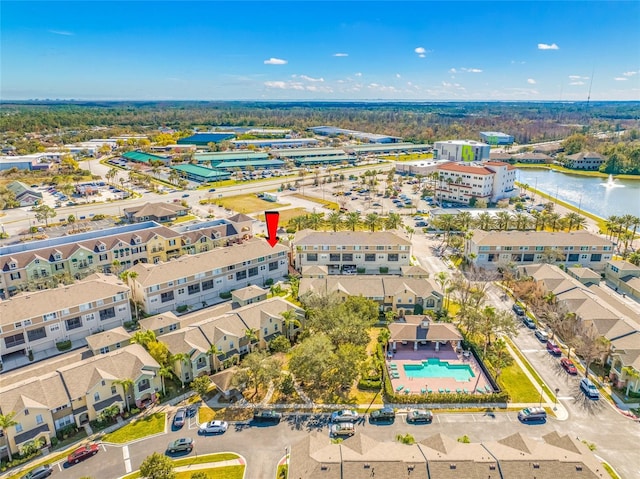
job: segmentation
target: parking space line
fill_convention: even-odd
[[[474,422],[477,422],[476,416],[475,414],[471,414],[472,419],[473,417]]]
[[[102,446],[103,451],[107,452],[106,451],[106,448],[104,444],[100,444],[101,448]]]
[[[129,459],[129,449],[128,445],[125,445],[123,448],[122,452],[123,454],[123,459]]]
[[[506,415],[506,416],[510,422],[514,422],[513,421],[509,414]]]
[[[124,445],[123,450],[123,456],[125,468],[125,473],[130,473],[132,470],[131,462],[129,456],[129,447]]]
[[[441,416],[437,415],[435,416],[438,421],[439,425],[441,422],[440,417]]]

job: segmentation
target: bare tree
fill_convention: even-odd
[[[579,324],[576,345],[576,354],[582,358],[585,363],[585,377],[588,377],[590,365],[597,360],[602,360],[609,349],[609,342],[604,336],[600,335],[594,326],[590,323],[582,321]]]

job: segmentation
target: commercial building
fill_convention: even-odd
[[[382,156],[395,154],[395,155],[415,153],[428,153],[432,151],[431,145],[424,144],[404,143],[391,143],[389,144],[349,145],[344,147],[344,150],[349,154],[355,155],[359,158],[366,156]]]
[[[179,203],[144,203],[146,204],[134,207],[126,208],[123,211],[127,220],[132,223],[137,223],[149,221],[154,221],[160,223],[174,221],[179,217],[187,215],[190,209]]]
[[[269,159],[263,160],[252,160],[236,160],[220,161],[215,163],[211,162],[212,168],[217,168],[217,170],[229,172],[239,170],[246,170],[251,168],[255,170],[270,169],[279,169],[284,167],[285,163],[280,160]]]
[[[546,154],[538,152],[525,152],[511,155],[511,161],[516,163],[539,164],[549,164],[553,162],[553,158]],[[492,157],[493,160],[493,154]]]
[[[140,303],[147,314],[156,314],[162,312],[175,310],[179,307],[199,307],[220,302],[220,294],[229,294],[233,290],[253,284],[264,285],[268,280],[275,281],[286,276],[288,271],[287,248],[279,243],[272,247],[263,239],[253,239],[241,244],[217,249],[197,255],[184,256],[169,262],[152,265],[139,263],[129,270],[137,274],[135,278],[129,276],[128,282],[131,287],[134,300]]]
[[[78,427],[97,418],[106,407],[117,405],[122,412],[125,408],[125,401],[138,408],[145,404],[155,402],[157,393],[162,389],[162,379],[158,373],[160,366],[141,345],[133,344],[103,355],[72,363],[54,362],[35,368],[25,375],[22,371],[4,374],[0,393],[0,414],[16,413],[14,420],[17,424],[3,430],[4,438],[13,454],[18,453],[27,444],[36,441],[38,445],[49,444],[56,433],[70,425]],[[125,391],[117,381],[121,379],[132,379],[132,386]],[[4,444],[0,448],[0,458],[7,453]]]
[[[581,152],[576,154],[566,156],[564,166],[571,169],[594,170],[598,170],[602,164],[606,161],[604,157],[598,153],[592,152]]]
[[[402,141],[402,138],[398,137],[364,132],[353,130],[339,128],[331,126],[318,126],[309,128],[314,134],[325,136],[344,136],[371,143],[394,143]]]
[[[337,148],[298,148],[294,149],[274,151],[272,154],[279,159],[291,161],[297,166],[307,166],[329,164],[341,164],[355,161],[355,156],[348,155],[343,149]]]
[[[506,163],[494,161],[487,161],[483,163],[472,163],[446,162],[436,167],[439,177],[435,191],[435,198],[440,202],[448,202],[469,204],[478,199],[483,199],[489,202],[495,202],[501,199],[517,195],[518,191],[515,188],[516,168]]]
[[[50,168],[51,164],[47,154],[43,153],[36,153],[34,154],[19,156],[0,156],[0,171],[16,168],[22,170],[46,170]]]
[[[160,162],[164,164],[165,166],[169,164],[171,160],[169,157],[151,154],[139,151],[130,151],[122,154],[121,157],[129,161],[137,162],[141,163]]]
[[[131,321],[131,313],[129,303],[129,287],[116,276],[96,274],[85,280],[66,286],[34,292],[24,293],[0,302],[0,339],[2,343],[1,362],[14,355],[36,354],[47,350],[56,350],[57,344],[66,341],[81,343],[89,334],[123,325],[125,321]]]
[[[229,140],[236,137],[236,132],[203,132],[201,133],[195,133],[195,134],[178,140],[176,144],[183,145],[195,145],[199,147],[207,147],[209,143],[218,143]]]
[[[418,161],[395,162],[395,170],[397,174],[414,176],[419,175],[425,177],[437,171],[437,167],[445,163],[440,160],[416,160]]]
[[[178,165],[171,166],[171,168],[185,175],[188,180],[194,181],[199,183],[221,181],[230,179],[231,173],[228,171],[213,169],[191,164],[180,164]]]
[[[392,311],[402,317],[406,315],[421,314],[426,311],[437,311],[441,309],[443,296],[439,289],[432,280],[421,278],[380,275],[370,276],[349,276],[328,275],[321,277],[301,277],[299,288],[299,295],[303,296],[308,294],[329,295],[335,295],[344,301],[350,296],[362,296],[377,303],[381,312]]]
[[[14,181],[6,185],[7,189],[14,194],[15,199],[19,204],[20,207],[28,206],[32,206],[40,203],[43,197],[42,193],[18,181]]]
[[[266,139],[244,140],[236,140],[229,142],[236,148],[244,148],[253,147],[262,148],[266,147],[271,148],[292,148],[307,147],[317,145],[319,141],[313,138],[288,138],[284,139]]]
[[[456,162],[461,162],[484,161],[490,159],[490,147],[488,144],[470,140],[449,140],[443,141],[435,142],[433,146],[433,158],[439,160],[446,160]]]
[[[218,152],[198,153],[194,155],[194,159],[199,164],[209,164],[213,169],[213,166],[226,161],[242,161],[265,160],[269,160],[269,155],[264,152],[257,152],[242,150],[244,151],[230,151]]]
[[[329,274],[357,274],[400,273],[402,266],[410,265],[411,251],[411,242],[401,233],[390,231],[380,232],[350,231],[328,232],[320,232],[307,229],[297,232],[293,241],[295,268],[300,271],[307,266],[327,266]]]
[[[612,257],[613,246],[611,241],[585,231],[559,232],[531,231],[527,232],[515,231],[492,231],[474,230],[465,240],[465,255],[467,260],[480,267],[490,268],[503,267],[509,264],[521,265],[545,262],[560,265],[566,267],[578,265],[600,271],[604,270],[607,263]]]
[[[63,280],[80,279],[94,272],[120,272],[138,263],[156,263],[187,254],[196,254],[249,238],[252,234],[251,227],[253,220],[245,215],[235,215],[229,218],[190,225],[181,225],[171,229],[151,221],[50,239],[23,243],[0,248],[0,296],[8,297],[19,291],[54,287]]]
[[[188,153],[197,151],[197,146],[193,144],[172,144],[168,145],[155,145],[148,147],[152,151],[161,152],[165,152],[177,154],[182,153]]]
[[[492,131],[486,132],[480,132],[480,139],[481,141],[490,145],[512,145],[514,142],[514,137],[505,133]]]
[[[289,477],[311,479],[369,479],[373,477],[401,479],[520,478],[553,479],[559,477],[591,479],[602,479],[604,468],[588,447],[577,439],[554,432],[546,434],[541,441],[517,433],[500,440],[482,443],[464,443],[443,434],[436,434],[412,445],[379,441],[360,432],[340,442],[335,442],[327,435],[314,431],[300,441],[292,445],[288,465]]]

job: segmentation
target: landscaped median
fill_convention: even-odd
[[[148,436],[160,433],[165,430],[166,420],[166,413],[162,413],[158,412],[135,419],[128,424],[113,432],[109,433],[102,437],[102,442],[120,444],[133,441]]]
[[[173,460],[174,469],[176,472],[176,479],[189,479],[195,471],[207,473],[210,479],[242,479],[244,476],[245,464],[245,460],[237,454],[231,453],[215,453]],[[137,479],[141,477],[140,471],[135,471],[119,479]],[[225,464],[219,464],[226,461],[230,462]]]

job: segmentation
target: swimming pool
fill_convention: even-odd
[[[415,364],[407,364],[403,365],[406,376],[412,378],[452,378],[460,382],[465,382],[471,379],[474,375],[471,366],[467,364],[451,364],[446,361],[441,361],[437,358],[430,358],[419,365]]]

